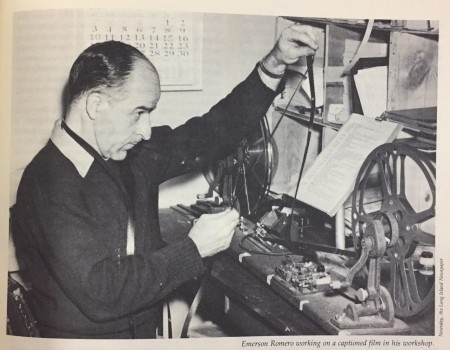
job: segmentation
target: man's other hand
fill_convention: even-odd
[[[208,257],[213,255],[228,248],[230,244],[236,227],[238,223],[239,215],[236,210],[226,209],[225,211],[214,214],[205,214],[200,217],[194,225],[189,233],[189,237],[193,240],[196,245],[201,257]]]
[[[312,26],[296,24],[284,29],[275,45],[268,55],[264,59],[264,66],[271,72],[278,74],[283,73],[286,68],[286,66],[295,63],[300,58],[305,56],[314,55],[319,46],[317,40],[316,34]]]

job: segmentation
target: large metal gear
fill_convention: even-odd
[[[393,299],[394,304],[395,316],[403,318],[413,316],[434,305],[435,283],[434,273],[421,273],[420,255],[424,250],[429,254],[434,251],[435,237],[433,233],[425,231],[424,227],[435,217],[435,167],[425,154],[416,149],[401,143],[393,143],[380,146],[370,153],[363,164],[358,174],[352,200],[352,228],[354,244],[357,250],[361,249],[360,234],[375,222],[381,222],[380,230],[384,231],[387,247],[385,255],[389,263],[386,273],[387,277],[382,281],[388,289]],[[426,193],[425,200],[418,204],[413,201],[419,191]],[[419,189],[418,184],[410,182],[421,179],[422,189]]]

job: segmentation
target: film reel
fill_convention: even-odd
[[[259,127],[254,130],[248,137],[243,140],[235,153],[231,156],[231,160],[219,162],[205,171],[204,175],[210,186],[223,197],[228,197],[232,198],[233,206],[240,209],[241,215],[248,218],[255,214],[261,202],[269,192],[271,179],[276,167],[277,161],[276,150],[273,139],[271,141],[267,118],[265,116],[261,121]],[[231,180],[226,179],[227,173]],[[230,191],[231,193],[224,193],[224,191]],[[228,182],[231,185],[223,185]]]
[[[411,147],[401,143],[393,143],[380,146],[370,153],[364,162],[358,174],[352,200],[352,229],[355,248],[360,248],[360,234],[368,227],[373,225],[375,221],[383,223],[379,227],[386,239],[386,252],[385,256],[389,262],[387,269],[382,269],[382,283],[387,287],[393,299],[395,316],[400,317],[408,317],[416,315],[434,304],[435,277],[433,272],[424,273],[420,266],[421,252],[425,251],[432,255],[434,250],[435,240],[434,234],[426,231],[425,227],[431,223],[434,227],[435,205],[436,201],[435,180],[435,167],[425,154]],[[425,193],[423,201],[418,201],[419,193]]]

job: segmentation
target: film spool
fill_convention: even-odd
[[[270,140],[270,133],[267,118],[265,117],[261,120],[259,128],[257,128],[246,138],[242,141],[233,156],[233,162],[228,164],[234,168],[226,170],[232,174],[232,195],[233,199],[236,203],[235,207],[240,208],[241,215],[247,218],[250,218],[257,213],[260,204],[267,195],[269,191],[272,177],[276,169],[277,159],[276,149],[273,138]],[[204,175],[210,186],[216,183],[216,178],[219,174],[218,163],[204,171]],[[214,189],[219,195],[223,196],[223,183],[220,180]]]
[[[434,218],[435,214],[436,193],[435,186],[435,167],[425,154],[410,146],[400,143],[393,143],[380,146],[370,153],[362,165],[356,180],[352,200],[352,232],[355,249],[360,251],[360,241],[359,232],[363,232],[364,227],[377,220],[381,222],[388,246],[385,254],[390,264],[389,268],[381,271],[381,283],[386,286],[393,299],[395,316],[400,317],[408,317],[416,315],[434,305],[434,295],[435,285],[434,274],[429,274],[431,267],[431,261],[427,254],[421,258],[417,248],[435,245],[435,235],[422,229],[423,225]],[[413,204],[406,188],[412,184],[406,182],[420,177],[425,180],[429,197],[426,204],[421,207]],[[377,191],[381,194],[381,198],[378,202],[372,198]],[[407,174],[412,168],[415,174]]]

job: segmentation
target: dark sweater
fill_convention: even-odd
[[[255,69],[250,76],[202,117],[193,118],[178,128],[161,127],[153,128],[151,140],[139,143],[128,155],[124,162],[111,162],[112,168],[124,164],[128,167],[131,181],[124,181],[132,200],[135,222],[135,254],[127,256],[126,251],[128,215],[121,191],[97,161],[93,162],[85,177],[81,176],[75,167],[51,141],[39,152],[25,170],[19,188],[13,216],[13,230],[18,258],[26,264],[32,283],[32,304],[39,322],[43,326],[80,337],[106,334],[128,329],[131,322],[137,324],[155,319],[159,302],[170,292],[180,285],[204,272],[203,262],[193,241],[188,237],[167,246],[163,245],[160,235],[158,217],[158,187],[166,180],[201,167],[213,160],[223,157],[235,148],[242,137],[255,127],[270,105],[275,93],[264,85]]]

